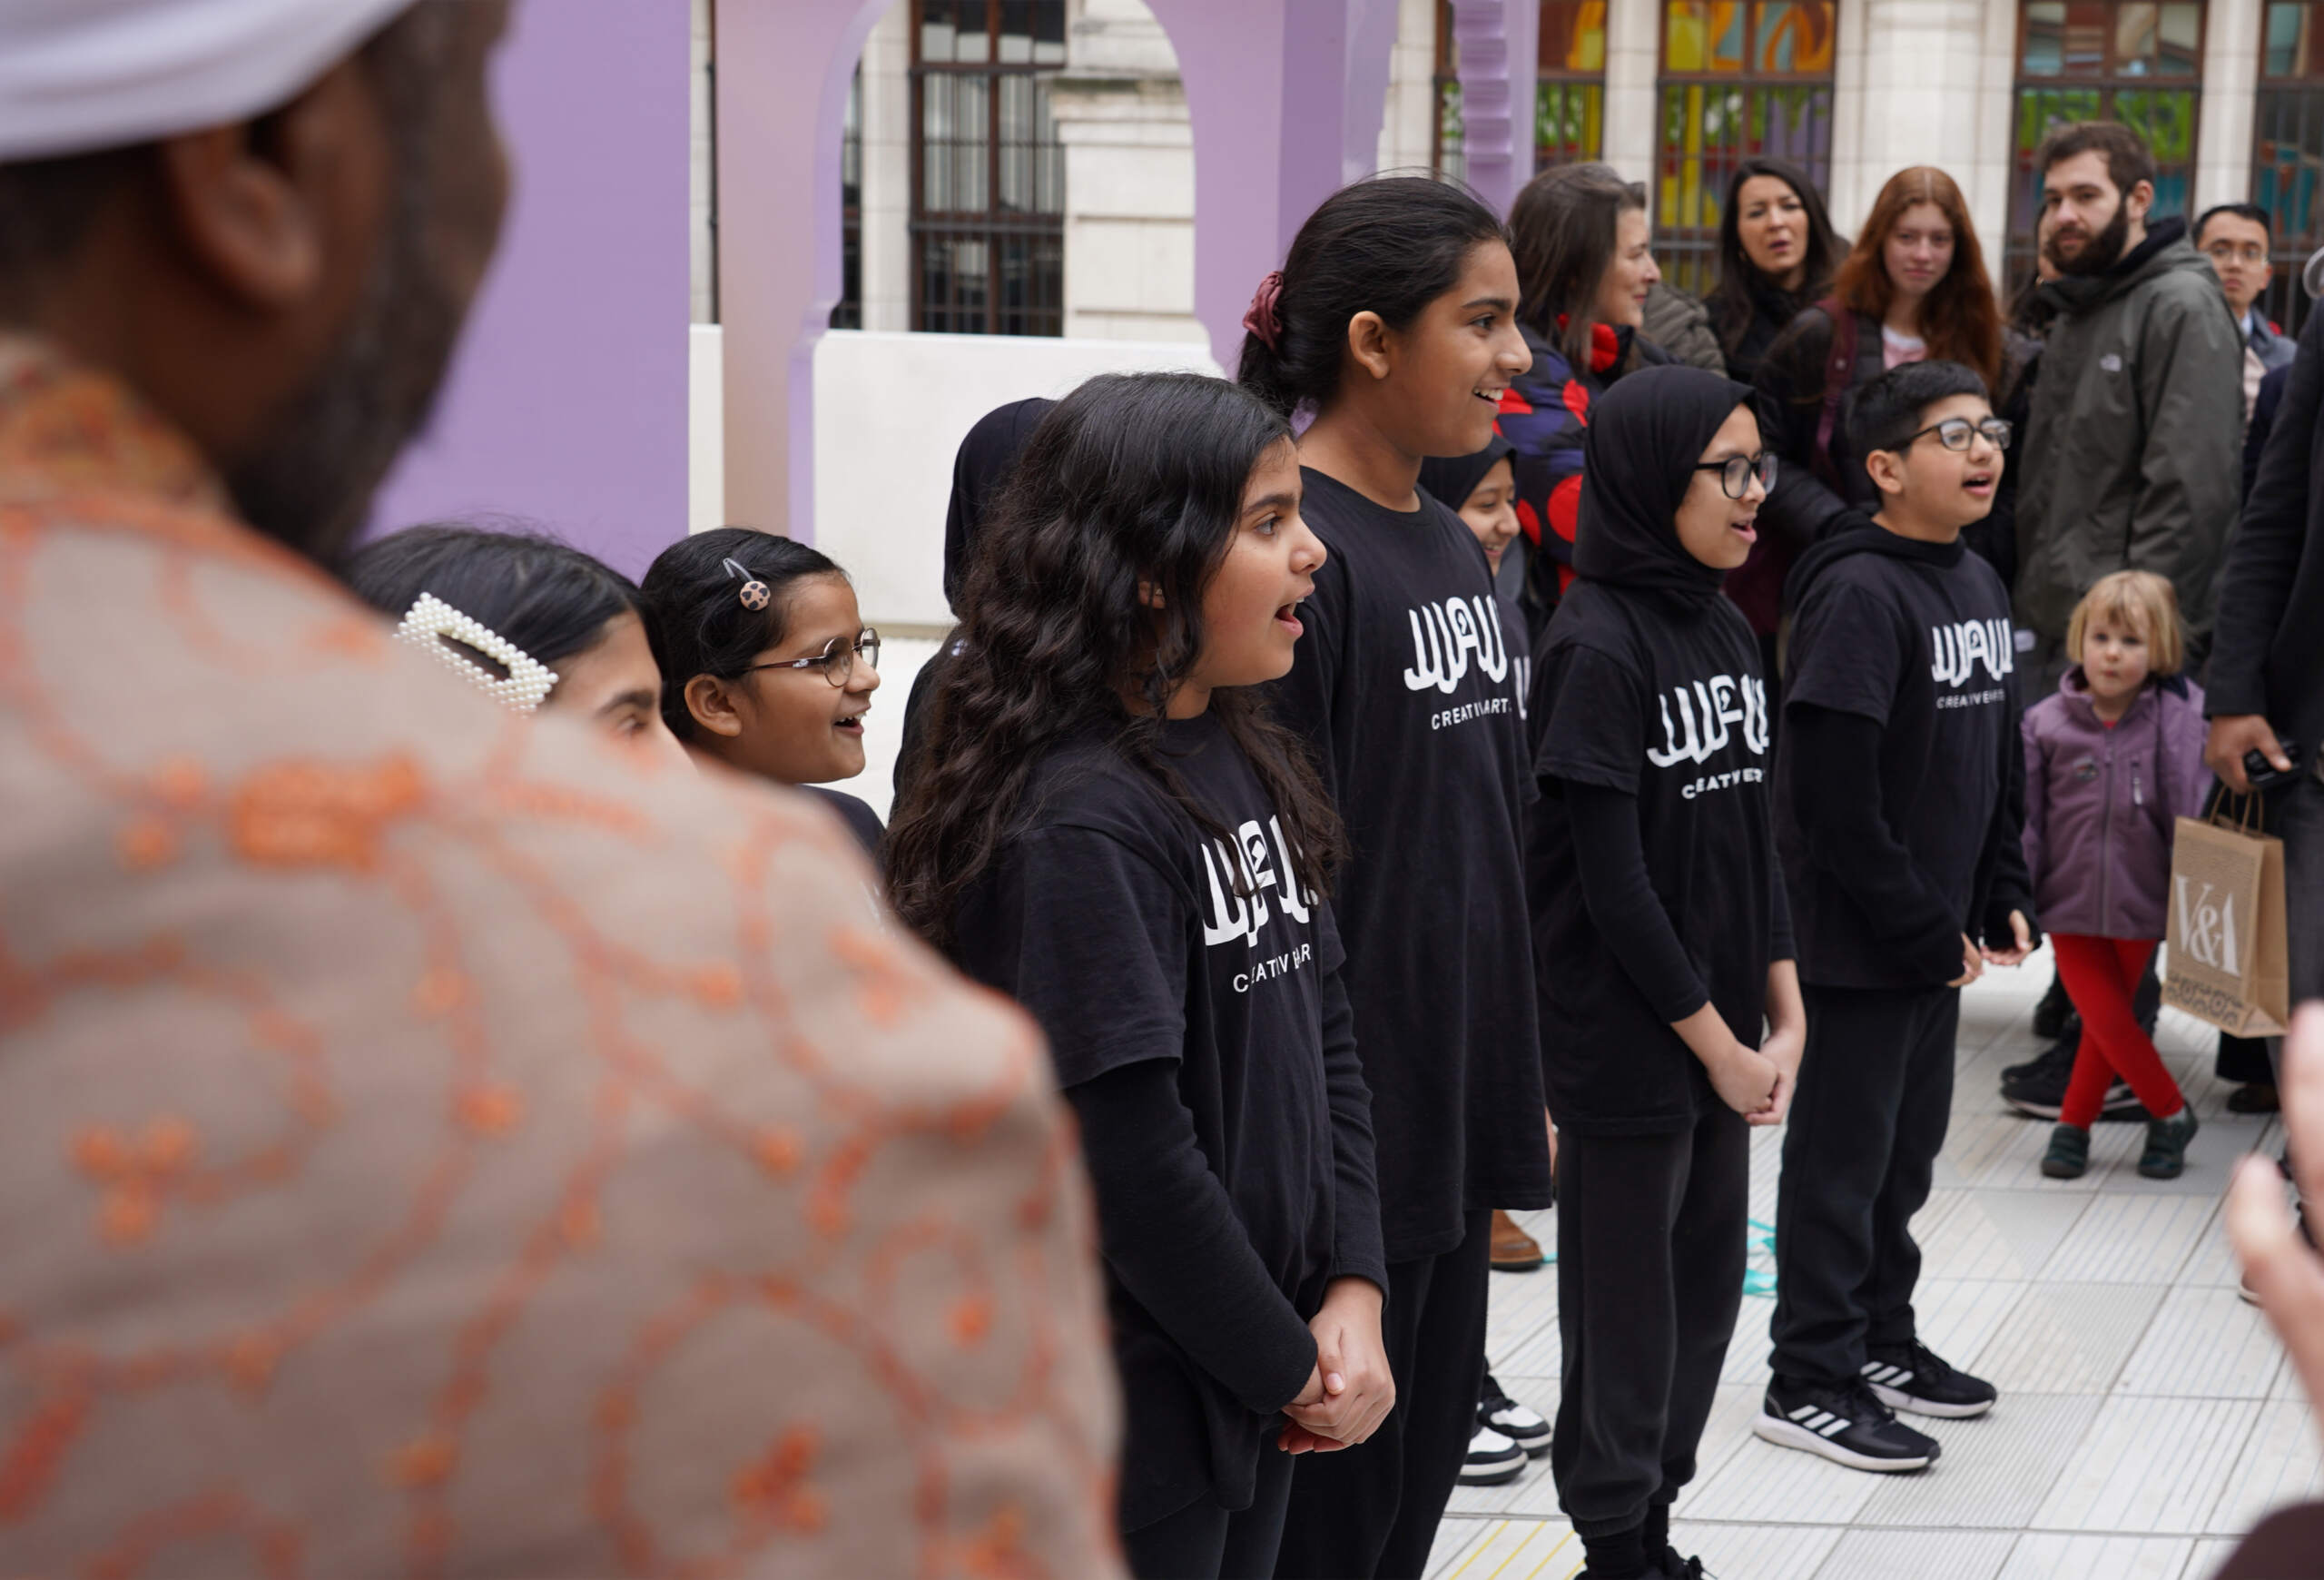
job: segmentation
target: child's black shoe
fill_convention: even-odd
[[[2165,1119],[2152,1121],[2148,1125],[2145,1149],[2137,1166],[2140,1176],[2159,1180],[2177,1179],[2183,1171],[2186,1149],[2200,1127],[2191,1105],[2183,1102],[2179,1112]]]
[[[1965,1418],[1984,1415],[1997,1401],[1997,1391],[1992,1384],[1957,1369],[1916,1340],[1899,1347],[1870,1347],[1863,1375],[1880,1402],[1893,1409],[1945,1418]]]
[[[2090,1144],[2090,1132],[2082,1127],[2062,1122],[2053,1128],[2046,1152],[2041,1162],[2041,1173],[2047,1178],[2063,1180],[2078,1179],[2086,1174]]]
[[[1797,1383],[1778,1376],[1772,1380],[1752,1431],[1764,1441],[1816,1454],[1848,1467],[1875,1472],[1901,1472],[1923,1469],[1941,1456],[1936,1441],[1901,1423],[1862,1378],[1837,1387]]]

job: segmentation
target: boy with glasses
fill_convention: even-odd
[[[2249,202],[2217,205],[2202,213],[2194,230],[2194,243],[2217,273],[2230,310],[2236,315],[2243,347],[2243,413],[2249,423],[2261,382],[2268,372],[2290,362],[2296,343],[2263,315],[2258,305],[2272,282],[2271,216],[2267,209]]]
[[[1850,439],[1882,498],[1876,516],[1850,512],[1795,568],[1785,594],[1795,618],[1776,769],[1776,835],[1788,878],[1808,1037],[1784,1148],[1776,1236],[1778,1273],[1771,1382],[1755,1433],[1868,1472],[1920,1469],[1939,1457],[1936,1441],[1895,1420],[1894,1408],[1945,1418],[1982,1415],[1997,1397],[1991,1385],[1955,1369],[1918,1340],[1912,1299],[1921,1259],[1908,1226],[1926,1198],[1950,1112],[1959,990],[1992,964],[2018,964],[2035,943],[2020,834],[2023,785],[2018,695],[2008,593],[1989,564],[1965,550],[1962,529],[1986,515],[2003,473],[2011,426],[1994,416],[1980,376],[1956,363],[1932,361],[1898,367],[1864,387],[1850,415]]]

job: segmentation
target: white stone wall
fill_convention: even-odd
[[[1376,163],[1379,170],[1425,171],[1432,163],[1435,117],[1434,84],[1437,0],[1398,0],[1398,33],[1393,52]]]
[[[1052,109],[1065,153],[1065,336],[1074,339],[1207,341],[1206,331],[1194,314],[1195,173],[1191,124],[1175,53],[1165,30],[1141,0],[1080,0],[1068,13],[1067,66],[1052,85]]]
[[[716,322],[714,281],[715,247],[713,227],[714,143],[711,81],[713,0],[691,0],[692,31],[690,85],[691,162],[690,188],[690,317],[694,323]]]
[[[862,63],[862,155],[861,283],[863,329],[867,331],[905,331],[911,328],[911,42],[909,0],[896,0],[868,35]]]
[[[2255,99],[2263,15],[2263,0],[2210,0],[2206,12],[2207,33],[2203,70],[2204,86],[2198,123],[2197,164],[2190,222],[2209,205],[2250,200]]]

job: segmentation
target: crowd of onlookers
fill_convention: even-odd
[[[832,786],[861,774],[881,649],[842,567],[802,542],[739,526],[675,540],[638,580],[521,523],[440,522],[349,543],[440,380],[507,201],[485,84],[505,5],[239,0],[195,28],[123,6],[133,51],[76,10],[0,22],[0,46],[81,73],[47,100],[0,75],[0,1568],[891,1574],[1416,1576],[1452,1490],[1547,1457],[1594,1580],[1706,1574],[1670,1537],[1742,1304],[1751,1130],[1785,1125],[1766,1441],[1873,1473],[1925,1469],[1942,1445],[1910,1423],[1983,1415],[1999,1395],[1923,1341],[1913,1234],[1949,1120],[1960,989],[2053,944],[2057,1042],[2003,1096],[2054,1123],[2043,1173],[2079,1175],[2102,1120],[2144,1120],[2142,1174],[2180,1174],[2199,1121],[2152,1039],[2173,823],[2232,793],[2284,844],[2293,998],[2324,997],[2324,348],[2264,321],[2270,216],[2247,205],[2156,217],[2152,154],[2120,124],[2062,127],[2043,147],[2038,279],[2004,308],[1955,182],[1929,166],[1893,176],[1849,244],[1800,171],[1753,158],[1725,194],[1718,285],[1699,302],[1660,279],[1644,190],[1596,163],[1540,174],[1502,218],[1451,183],[1369,179],[1326,199],[1254,295],[1234,379],[1119,374],[990,413],[960,449],[944,572],[959,626],[912,683],[890,819]],[[1509,1211],[1555,1206],[1562,1374],[1555,1427],[1496,1383],[1482,1348],[1489,1269],[1543,1260]],[[2323,1392],[2324,1269],[2268,1165],[2239,1179],[2230,1214],[2258,1299]],[[2222,1044],[2243,1108],[2285,1104],[2303,1171],[2324,1151],[2315,1011],[2299,1050]]]

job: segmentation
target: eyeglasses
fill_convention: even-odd
[[[2255,266],[2265,263],[2268,260],[2268,248],[2257,243],[2239,243],[2221,240],[2203,248],[2204,254],[2217,262],[2238,262]]]
[[[786,661],[774,661],[751,666],[744,673],[765,669],[821,670],[828,683],[834,688],[844,687],[852,677],[855,663],[859,657],[867,667],[877,670],[881,640],[875,628],[865,627],[852,644],[843,644],[841,638],[833,638],[820,655]]]
[[[1755,475],[1764,490],[1772,490],[1777,475],[1778,460],[1775,453],[1764,451],[1755,456],[1734,456],[1722,462],[1699,463],[1694,470],[1719,472],[1722,489],[1728,498],[1738,500],[1746,497]]]
[[[1907,449],[1921,438],[1932,433],[1937,435],[1944,448],[1956,452],[1968,450],[1974,435],[1982,435],[1998,450],[2007,450],[2013,433],[2013,425],[2007,420],[1997,418],[1988,418],[1974,423],[1965,418],[1955,417],[1913,433],[1893,449],[1898,451]]]

